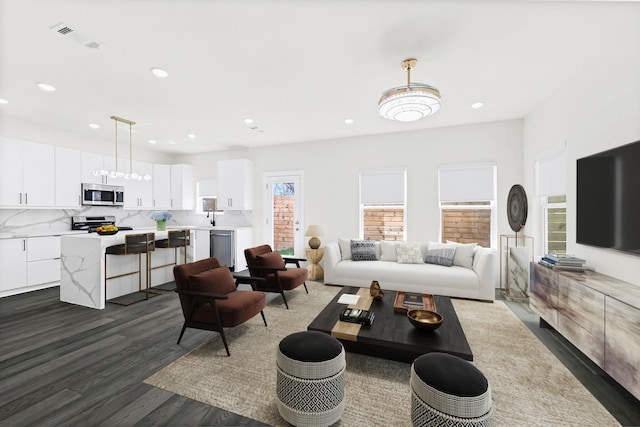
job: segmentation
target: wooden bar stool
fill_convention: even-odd
[[[190,244],[190,230],[186,229],[181,230],[172,230],[168,231],[168,238],[157,240],[155,246],[157,248],[174,248],[174,262],[152,267],[151,270],[155,270],[155,269],[178,265],[178,249],[183,248],[184,257],[183,258],[183,263],[187,263],[188,247]],[[176,289],[176,285],[172,283],[165,286],[161,285],[154,287],[154,289],[166,291],[172,291]]]
[[[143,298],[140,294],[132,299],[131,294],[109,300],[108,302],[127,306],[150,298],[160,294],[150,291],[150,264],[149,253],[155,250],[155,233],[144,233],[140,234],[129,234],[125,236],[125,243],[106,247],[105,252],[104,268],[105,274],[105,296],[106,294],[107,280],[138,274],[139,282],[139,291],[134,294],[145,293]],[[127,273],[110,276],[107,273],[107,263],[108,255],[115,255],[119,256],[126,255],[138,255],[138,270]],[[144,291],[142,287],[142,273],[141,262],[142,254],[146,254],[145,260],[146,280]]]

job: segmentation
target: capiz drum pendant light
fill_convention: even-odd
[[[440,109],[440,92],[432,86],[420,83],[411,83],[411,71],[415,66],[417,59],[413,58],[407,58],[402,63],[402,67],[407,73],[407,85],[390,89],[384,92],[378,103],[378,110],[381,116],[387,119],[405,122],[415,121],[434,114]]]

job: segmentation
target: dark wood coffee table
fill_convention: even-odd
[[[347,351],[393,360],[410,363],[417,357],[423,354],[431,352],[443,352],[455,355],[470,361],[474,360],[472,352],[449,297],[439,296],[434,296],[437,313],[442,315],[444,320],[440,328],[434,331],[421,330],[414,327],[409,321],[405,313],[395,312],[393,305],[396,292],[385,290],[383,300],[373,302],[370,308],[376,315],[372,326],[362,326],[353,340],[337,336]],[[356,287],[344,287],[316,318],[309,325],[307,329],[332,334],[332,330],[339,319],[339,313],[348,306],[336,303],[342,294],[356,294],[360,288]]]

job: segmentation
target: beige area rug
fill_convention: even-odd
[[[474,354],[474,363],[487,377],[491,384],[494,407],[493,426],[610,426],[619,424],[559,361],[546,348],[500,300],[492,304],[465,300],[454,300],[455,307]],[[278,297],[268,304],[265,313],[269,326],[265,328],[259,315],[241,326],[226,331],[232,357],[227,357],[221,340],[218,335],[148,378],[144,383],[275,426],[289,425],[279,416],[274,402],[276,377],[275,356],[279,341],[291,333],[303,330],[340,289],[309,281],[309,296],[300,289],[287,293],[290,310],[286,310]],[[339,426],[410,426],[410,365],[347,352],[346,391],[346,407]]]

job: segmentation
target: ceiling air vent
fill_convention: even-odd
[[[65,22],[61,22],[49,28],[52,30],[65,37],[66,38],[84,46],[90,49],[99,49],[104,46],[104,44],[84,34],[80,33],[70,26],[64,23]]]
[[[57,32],[63,35],[65,35],[70,33],[74,30],[70,28],[65,26],[65,27],[59,29]]]

